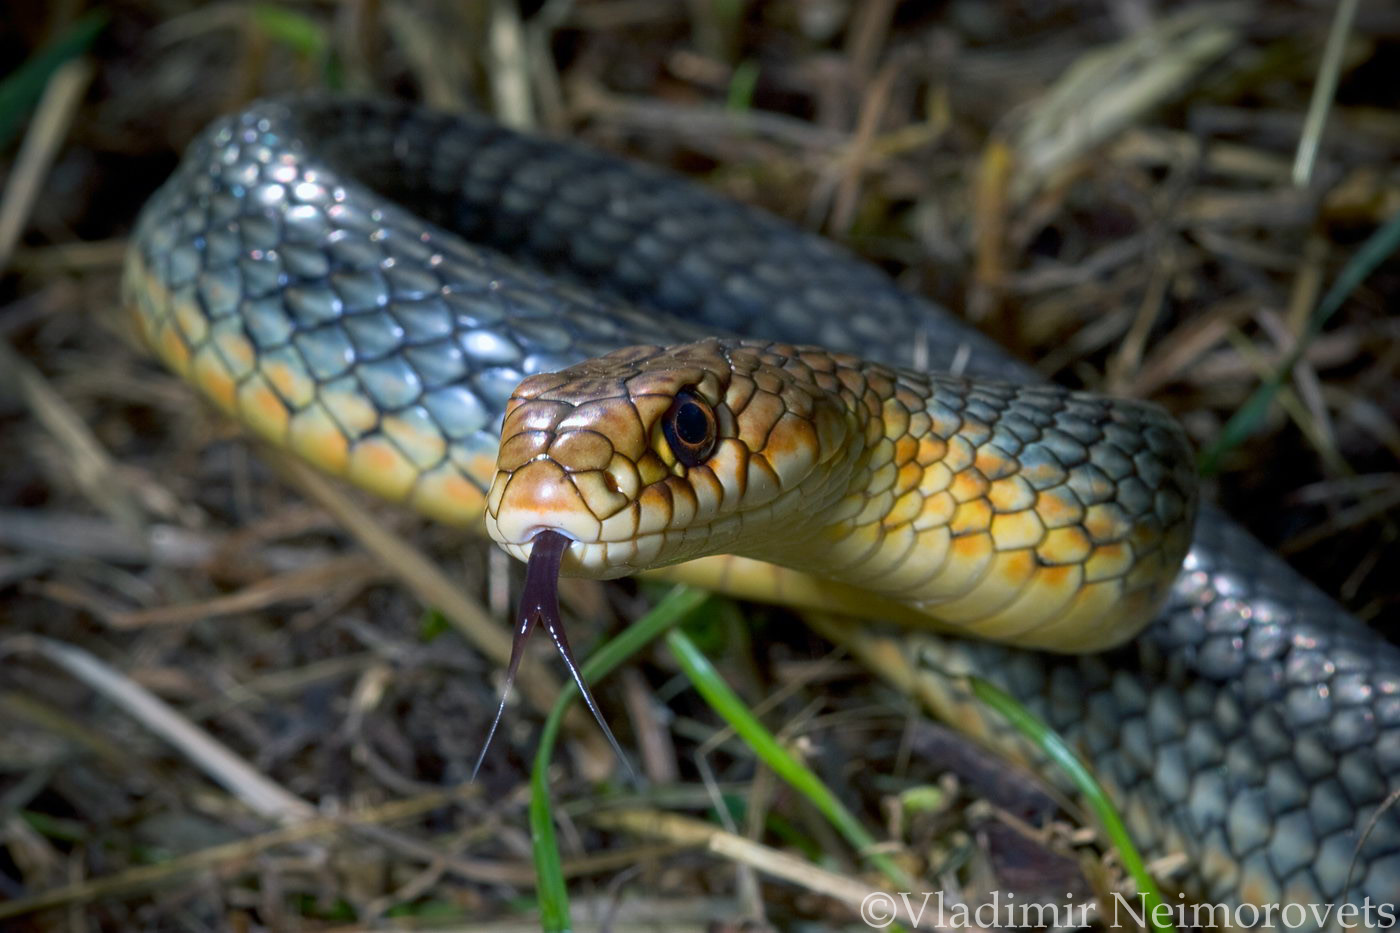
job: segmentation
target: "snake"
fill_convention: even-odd
[[[835,243],[657,168],[507,128],[483,115],[441,113],[405,103],[318,96],[259,101],[210,125],[138,216],[125,263],[122,300],[139,334],[165,364],[252,432],[326,472],[440,521],[487,533],[530,565],[518,635],[546,616],[557,572],[613,577],[668,564],[676,578],[843,615],[826,628],[865,662],[976,738],[1030,765],[1037,755],[947,675],[972,673],[1002,687],[1062,734],[1092,766],[1146,853],[1185,855],[1169,885],[1201,903],[1268,911],[1295,930],[1392,923],[1400,885],[1400,809],[1386,804],[1400,770],[1400,651],[1350,615],[1197,494],[1183,432],[1157,406],[1056,388],[976,330]]]

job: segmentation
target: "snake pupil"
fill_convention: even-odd
[[[677,434],[687,444],[697,446],[705,442],[708,429],[708,422],[703,411],[695,403],[687,403],[680,408],[677,414],[676,422]]]
[[[677,394],[673,403],[664,416],[662,426],[663,432],[672,451],[678,461],[688,467],[696,466],[706,461],[713,452],[716,441],[716,425],[714,413],[707,403],[689,391],[682,391]]]

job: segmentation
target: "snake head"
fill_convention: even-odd
[[[848,455],[846,440],[856,423],[831,395],[837,384],[823,387],[822,366],[834,371],[829,352],[813,352],[805,363],[802,349],[760,342],[708,340],[674,347],[634,346],[557,372],[532,376],[518,386],[505,413],[495,478],[488,494],[486,521],[488,534],[514,556],[527,560],[536,534],[550,529],[572,540],[564,571],[606,579],[711,554],[735,551],[747,524],[743,547],[769,546],[841,486],[841,470],[815,469]]]

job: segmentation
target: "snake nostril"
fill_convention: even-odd
[[[621,495],[622,489],[617,477],[609,470],[604,470],[602,473],[602,480],[607,490],[613,493]]]

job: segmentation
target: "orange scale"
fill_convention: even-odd
[[[925,471],[915,463],[909,462],[899,467],[894,490],[897,495],[901,495],[918,488],[921,484]]]
[[[999,550],[1004,551],[1034,547],[1042,541],[1046,533],[1044,526],[1034,511],[1028,510],[1012,514],[997,514],[992,517],[990,528],[993,540]]]
[[[906,434],[896,439],[894,459],[896,463],[902,467],[906,465],[913,465],[919,451],[920,443],[913,437]]]
[[[292,366],[284,361],[264,359],[261,362],[261,370],[271,385],[297,409],[303,408],[311,403],[315,396],[316,385],[305,369]]]
[[[986,496],[998,512],[1007,513],[1017,512],[1034,507],[1036,498],[1035,492],[1025,480],[1019,476],[1010,476],[992,481]]]
[[[285,440],[290,420],[290,415],[285,404],[260,375],[255,374],[238,387],[237,398],[239,418],[260,436],[279,443]]]
[[[221,409],[231,415],[237,415],[237,388],[224,363],[212,346],[206,346],[196,354],[191,365],[189,378]]]
[[[842,565],[853,565],[865,560],[879,548],[884,538],[884,531],[878,523],[863,523],[848,527],[844,524],[823,529],[823,536],[839,547]]]
[[[348,478],[362,488],[392,501],[403,500],[412,489],[419,475],[418,471],[404,454],[386,437],[374,436],[358,441],[350,451],[347,472]]]
[[[1082,525],[1094,541],[1104,543],[1116,542],[1126,537],[1130,531],[1131,527],[1122,509],[1111,503],[1101,503],[1088,507]]]
[[[470,526],[482,521],[485,504],[485,496],[479,487],[463,475],[450,463],[444,463],[431,471],[420,476],[409,500],[410,505],[416,510],[436,520],[459,526]]]
[[[183,378],[190,379],[190,350],[174,328],[166,323],[157,340],[152,341],[152,345],[165,363],[170,368]]]
[[[208,336],[209,330],[209,323],[202,311],[190,298],[182,298],[174,301],[172,307],[174,321],[189,344],[196,345],[203,343]]]
[[[379,411],[368,398],[355,392],[337,391],[323,391],[320,396],[320,402],[345,432],[353,438],[359,438],[372,431],[379,423]]]
[[[1064,487],[1040,492],[1036,498],[1035,509],[1048,528],[1058,528],[1078,524],[1084,518],[1084,508],[1071,491]]]
[[[1096,546],[1092,554],[1084,561],[1086,579],[1091,582],[1108,580],[1120,577],[1127,573],[1133,564],[1133,554],[1131,549],[1126,543],[1117,542],[1110,544]]]
[[[990,528],[993,516],[990,504],[984,499],[977,499],[957,505],[949,525],[950,529],[955,536],[984,533]]]
[[[963,503],[982,498],[986,495],[990,484],[981,472],[973,468],[961,471],[954,477],[950,490],[956,500]]]
[[[921,512],[924,504],[922,494],[916,489],[904,493],[897,498],[888,512],[883,517],[881,521],[887,528],[891,528],[911,523]]]
[[[349,444],[345,434],[320,404],[314,404],[296,413],[291,419],[287,433],[288,446],[292,451],[321,469],[339,475],[344,475],[347,468]]]
[[[430,420],[419,418],[410,419],[389,415],[382,420],[382,431],[393,440],[420,470],[428,468],[442,460],[446,454],[447,441],[440,431],[435,430]]]
[[[494,456],[478,453],[465,457],[465,462],[460,464],[464,476],[482,488],[486,488],[490,486],[496,471],[496,462]],[[454,457],[454,462],[458,459]]]
[[[1041,566],[1021,586],[1014,599],[1003,607],[995,616],[978,623],[973,630],[980,637],[1001,641],[1013,641],[1037,632],[1059,617],[1072,602],[1082,583],[1082,569],[1076,566],[1048,567]],[[1028,638],[1027,644],[1044,646],[1044,641],[1037,638]]]
[[[1044,539],[1036,548],[1037,556],[1047,564],[1060,565],[1081,563],[1089,554],[1094,547],[1081,528],[1071,526],[1051,529],[1047,533]]]
[[[925,591],[927,598],[943,602],[964,595],[979,585],[993,564],[996,554],[989,535],[984,533],[952,537],[947,557],[941,572]],[[938,610],[936,606],[931,612],[938,616]]]
[[[986,573],[977,586],[964,595],[939,605],[937,609],[938,616],[948,622],[975,631],[980,631],[980,624],[996,618],[1002,610],[1019,598],[1023,588],[1036,572],[1037,564],[1031,552],[1024,550],[994,555]]]
[[[938,577],[947,559],[952,539],[945,527],[918,534],[914,546],[917,550],[917,554],[892,568],[879,578],[878,584],[881,591],[897,598],[910,598],[916,600],[927,586]]]
[[[914,528],[922,532],[933,529],[947,526],[951,521],[957,508],[957,504],[950,493],[943,491],[930,495],[925,495],[919,516],[915,519]]]
[[[256,354],[251,343],[240,330],[229,327],[221,327],[214,332],[212,342],[219,350],[229,371],[240,380],[255,370],[256,363]]]

